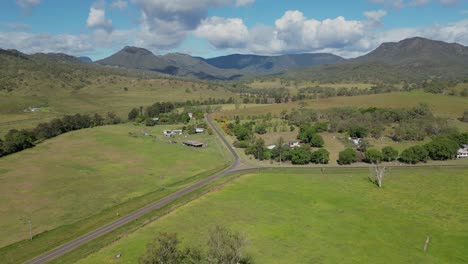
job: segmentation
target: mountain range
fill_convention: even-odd
[[[40,71],[52,70],[54,75],[58,73],[79,71],[92,73],[99,72],[119,72],[119,74],[148,74],[156,76],[167,75],[208,80],[227,80],[268,75],[273,75],[281,77],[329,82],[385,82],[418,81],[436,78],[468,80],[468,47],[455,43],[449,43],[416,37],[396,42],[383,43],[378,48],[363,56],[352,59],[345,59],[335,55],[326,53],[271,56],[250,55],[236,54],[206,59],[179,53],[172,53],[164,55],[156,55],[146,49],[135,47],[125,47],[118,52],[104,59],[93,62],[87,57],[75,57],[64,54],[52,53],[24,54],[16,50],[0,50],[0,73],[12,80],[18,70],[34,69]]]
[[[244,76],[252,76],[278,73],[290,69],[295,69],[313,66],[328,63],[335,63],[344,59],[338,56],[331,54],[299,54],[275,56],[244,55],[236,54],[208,59],[201,58],[179,53],[172,53],[161,56],[154,55],[151,51],[141,48],[127,46],[118,52],[102,60],[96,61],[97,64],[143,70],[154,71],[167,74],[185,77],[193,77],[201,79],[235,79]]]

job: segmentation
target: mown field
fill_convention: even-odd
[[[162,101],[183,102],[187,100],[202,100],[210,98],[225,99],[239,97],[234,94],[214,85],[203,83],[169,79],[138,79],[116,76],[107,76],[94,79],[90,84],[79,90],[64,89],[57,87],[39,87],[35,89],[19,89],[9,93],[0,91],[0,136],[4,135],[10,128],[31,128],[39,123],[67,114],[86,113],[90,114],[99,113],[103,115],[111,111],[126,119],[128,113],[133,107],[146,106]],[[41,112],[35,113],[22,111],[28,107],[41,107]]]
[[[321,110],[336,107],[355,107],[406,108],[418,105],[420,103],[425,103],[429,105],[431,109],[436,115],[454,120],[461,117],[463,113],[467,108],[468,104],[468,97],[440,95],[421,92],[403,92],[396,93],[369,95],[346,97],[336,97],[314,100],[306,100],[304,107],[310,109],[314,109]],[[298,101],[285,104],[274,104],[256,108],[250,108],[227,111],[218,114],[218,115],[231,116],[239,115],[244,117],[256,115],[264,115],[270,112],[278,117],[282,110],[300,109],[300,105]]]
[[[368,169],[327,169],[323,175],[318,170],[272,170],[245,175],[155,221],[79,262],[81,264],[104,263],[136,263],[140,255],[145,252],[147,244],[152,241],[158,232],[177,232],[183,244],[203,246],[208,232],[214,225],[222,225],[245,234],[248,238],[246,253],[251,255],[257,263],[468,263],[468,226],[466,217],[468,213],[468,171],[464,167],[453,168],[428,168],[392,169],[384,181],[384,187],[379,189],[368,181]],[[431,238],[427,252],[422,251],[427,236]],[[121,254],[121,258],[115,259],[115,254]]]
[[[149,193],[165,195],[199,179],[195,175],[222,169],[231,158],[215,136],[203,135],[176,138],[177,144],[170,144],[168,139],[162,135],[162,130],[169,126],[158,126],[150,128],[128,124],[87,129],[68,133],[42,143],[35,147],[0,159],[0,247],[28,238],[28,229],[24,222],[31,219],[34,235],[42,232],[90,218],[102,211],[143,196]],[[196,149],[183,146],[180,142],[189,139],[198,140],[209,144],[206,148]],[[109,213],[117,218],[120,213],[126,213],[126,208],[121,208]],[[145,130],[156,137],[143,136]],[[130,132],[135,133],[135,137],[129,136]]]

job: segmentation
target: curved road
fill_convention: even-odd
[[[213,130],[222,141],[234,157],[234,161],[232,165],[224,170],[183,189],[176,192],[162,199],[150,204],[119,219],[82,236],[64,244],[25,263],[28,264],[36,264],[45,263],[61,256],[77,248],[82,245],[116,229],[128,223],[137,219],[151,211],[161,208],[166,205],[183,196],[202,187],[225,175],[242,170],[238,168],[241,164],[238,154],[222,135],[206,114],[205,118],[207,122],[212,128]]]
[[[223,143],[234,157],[234,161],[233,164],[224,170],[183,189],[176,192],[164,198],[135,211],[115,221],[101,227],[93,231],[73,240],[62,245],[31,260],[26,262],[28,264],[38,264],[45,263],[61,256],[83,245],[128,223],[137,219],[153,210],[161,208],[179,198],[204,186],[223,176],[234,172],[238,172],[261,169],[277,169],[281,167],[247,167],[243,165],[238,154],[212,122],[208,115],[204,115],[207,122]],[[367,167],[350,167],[346,169],[369,168]],[[297,167],[296,169],[311,169],[306,167]],[[413,166],[393,166],[396,167],[415,167]],[[463,165],[445,165],[448,166],[465,166]],[[434,165],[439,167],[444,165]],[[283,169],[289,167],[282,167]]]

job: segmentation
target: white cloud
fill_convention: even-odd
[[[212,17],[202,21],[201,25],[195,30],[195,35],[202,38],[206,38],[213,45],[218,48],[239,48],[244,46],[249,34],[247,27],[243,23],[242,19],[236,18],[230,18]]]
[[[32,8],[36,7],[37,6],[41,3],[42,0],[16,0],[16,4],[22,9],[25,14],[29,14]]]
[[[374,11],[368,11],[364,12],[364,15],[369,21],[372,25],[373,26],[378,26],[382,25],[382,21],[383,17],[387,15],[387,12],[384,10],[378,10]]]
[[[181,43],[191,31],[195,30],[199,25],[207,16],[209,8],[218,6],[235,5],[239,6],[254,2],[251,0],[172,0],[131,0],[141,12],[140,25],[140,33],[138,37],[137,43],[147,48],[162,49],[166,49],[173,48]]]
[[[429,0],[406,0],[408,1],[402,0],[370,0],[370,2],[377,4],[383,4],[387,6],[390,6],[399,9],[408,6],[414,7],[425,6],[431,3],[433,1]],[[457,5],[460,1],[461,0],[437,0],[434,2],[437,2],[446,7],[451,6]]]
[[[123,0],[117,0],[113,2],[112,1],[111,7],[113,8],[122,10],[127,8],[128,6],[128,2]]]
[[[354,57],[368,52],[384,42],[390,42],[399,41],[406,38],[418,36],[450,42],[456,42],[466,45],[468,44],[468,19],[456,23],[416,28],[404,28],[382,31],[377,29],[386,13],[382,10],[364,12],[365,20],[347,20],[342,16],[332,19],[326,19],[322,21],[306,18],[301,11],[288,11],[280,18],[276,20],[274,26],[259,25],[249,28],[238,18],[227,18],[213,17],[204,20],[195,32],[196,36],[207,39],[217,49],[232,49],[244,53],[271,54],[279,54],[305,52],[328,52],[347,57]]]
[[[7,27],[11,29],[11,30],[20,31],[29,31],[31,30],[31,26],[27,24],[21,23],[10,22],[6,22],[5,25]]]
[[[79,35],[63,34],[55,35],[43,33],[38,34],[25,32],[0,32],[0,47],[7,49],[17,49],[23,52],[29,53],[46,52],[76,54],[83,54],[94,50],[94,47],[90,40],[89,36],[85,35]]]
[[[246,6],[254,3],[256,1],[254,0],[236,0],[236,1],[235,5],[238,6]]]
[[[102,1],[98,2],[97,2],[91,6],[88,17],[86,23],[87,27],[95,29],[96,28],[107,29],[105,30],[111,31],[113,28],[112,21],[106,18],[105,10],[104,5]]]

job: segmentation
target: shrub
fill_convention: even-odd
[[[382,152],[376,149],[371,149],[373,148],[366,150],[365,154],[365,158],[366,162],[371,163],[378,163],[382,161],[383,160],[383,156]]]
[[[349,148],[340,152],[339,155],[338,164],[343,165],[351,164],[357,161],[357,155],[355,150],[350,148]]]
[[[412,164],[416,164],[420,162],[425,162],[429,159],[429,154],[427,150],[422,146],[413,146],[403,151],[400,156],[400,160],[405,163]]]
[[[308,164],[311,159],[311,154],[309,150],[305,147],[299,147],[291,150],[290,155],[291,153],[291,163],[301,165]]]
[[[456,157],[457,150],[459,149],[459,146],[457,142],[451,139],[444,137],[440,137],[435,139],[430,143],[426,144],[425,147],[428,152],[429,157],[434,160],[443,160],[452,159]]]
[[[388,162],[392,161],[397,160],[399,152],[395,149],[389,146],[382,148],[383,159],[384,161],[388,161]]]
[[[311,153],[311,162],[317,164],[328,164],[328,163],[330,159],[329,157],[330,153],[325,149],[320,149]]]

